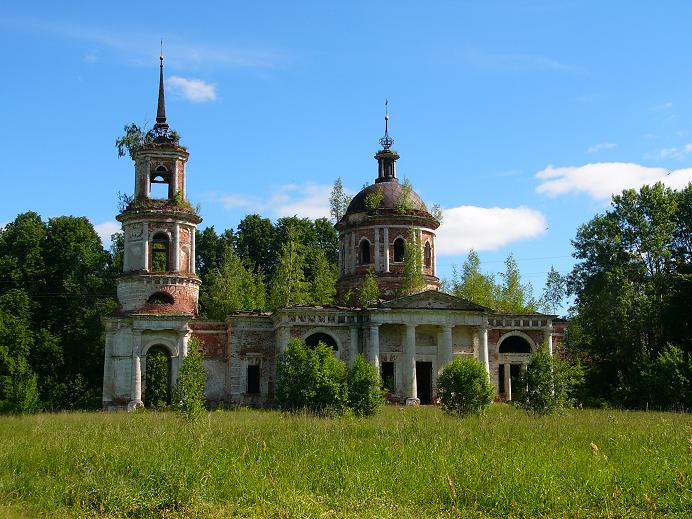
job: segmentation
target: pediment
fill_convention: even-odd
[[[464,299],[441,292],[432,290],[428,290],[420,293],[402,297],[379,304],[380,308],[403,309],[427,309],[456,310],[482,312],[493,312],[493,310]]]

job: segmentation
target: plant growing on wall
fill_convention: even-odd
[[[367,209],[371,211],[377,210],[384,199],[384,193],[380,188],[376,188],[368,193],[365,198],[365,204]]]
[[[367,308],[372,306],[379,300],[379,287],[375,276],[373,267],[370,267],[364,279],[359,295],[359,303],[362,308]]]
[[[410,295],[422,291],[426,285],[422,269],[422,252],[421,241],[418,232],[413,228],[409,230],[409,236],[405,243],[404,254],[404,269],[402,275],[402,281],[398,291],[400,296]]]

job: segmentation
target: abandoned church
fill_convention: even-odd
[[[291,338],[302,338],[311,346],[321,341],[333,348],[335,355],[349,365],[360,352],[378,369],[392,401],[429,404],[436,399],[436,379],[442,368],[458,356],[472,356],[483,363],[500,399],[511,400],[512,381],[539,345],[547,343],[550,352],[562,346],[565,322],[546,314],[504,314],[439,291],[436,263],[435,231],[439,225],[414,191],[407,192],[413,210],[402,211],[396,206],[407,187],[397,179],[396,163],[399,156],[391,147],[393,142],[386,130],[376,154],[377,172],[374,183],[364,188],[352,200],[343,217],[336,223],[339,245],[339,272],[337,295],[359,290],[368,272],[373,270],[380,289],[380,302],[366,309],[334,306],[294,306],[269,312],[237,313],[217,322],[197,318],[200,281],[195,269],[195,230],[202,220],[186,201],[186,166],[188,151],[178,144],[167,124],[164,94],[163,63],[161,59],[157,115],[151,142],[135,148],[135,188],[132,202],[118,216],[124,235],[123,271],[116,285],[120,307],[116,313],[104,319],[106,331],[103,394],[103,409],[122,409],[143,406],[148,354],[165,352],[169,366],[169,387],[174,385],[191,336],[200,338],[207,372],[206,396],[210,405],[272,405],[277,360]],[[409,238],[419,245],[425,290],[405,297],[395,297],[404,275],[404,247]],[[152,198],[152,184],[167,184],[167,199]],[[377,191],[379,204],[375,210],[366,202],[369,194]]]

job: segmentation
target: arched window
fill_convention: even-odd
[[[360,243],[360,247],[359,256],[361,265],[366,265],[371,263],[370,243],[367,239],[363,239]]]
[[[321,342],[335,351],[339,350],[337,344],[333,337],[325,333],[318,332],[312,334],[305,339],[305,343],[307,347],[314,348]]]
[[[500,345],[499,349],[499,353],[531,353],[531,346],[528,341],[524,338],[515,334],[504,339]]]
[[[161,165],[157,167],[155,171],[150,174],[150,198],[163,199],[169,198],[169,192],[170,174],[167,169],[167,168]]]
[[[430,242],[426,242],[425,246],[424,247],[424,266],[430,268],[432,265],[432,254]]]
[[[164,233],[158,233],[153,236],[151,251],[151,272],[166,272],[170,270],[170,265],[169,252],[170,246],[168,235]]]
[[[403,262],[405,254],[405,242],[403,238],[399,237],[394,242],[394,262]]]
[[[160,292],[156,292],[149,297],[146,304],[165,305],[174,305],[174,299],[172,295],[166,292],[158,291]]]

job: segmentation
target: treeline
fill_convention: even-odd
[[[84,217],[61,216],[44,221],[34,211],[21,214],[0,231],[0,412],[29,412],[40,409],[96,408],[100,406],[103,369],[104,339],[101,318],[116,308],[115,278],[120,273],[112,254],[104,250],[100,239],[90,222]]]
[[[586,368],[585,399],[587,403],[641,408],[692,409],[692,213],[692,184],[677,192],[658,183],[638,190],[628,190],[612,198],[611,208],[580,227],[573,242],[577,263],[567,281],[569,290],[575,299],[567,339],[568,352]]]
[[[202,283],[200,298],[200,312],[202,317],[213,319],[223,319],[232,312],[242,310],[266,310],[293,305],[306,304],[323,305],[335,303],[336,287],[338,272],[338,243],[336,231],[329,219],[321,218],[313,221],[306,218],[290,217],[280,218],[274,224],[270,219],[254,214],[245,217],[239,224],[236,230],[228,229],[218,235],[213,226],[198,232],[196,245],[197,267]]]

